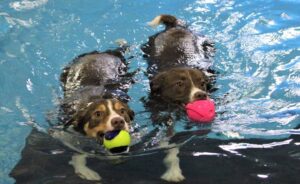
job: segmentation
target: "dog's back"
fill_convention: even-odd
[[[65,96],[71,95],[78,90],[86,88],[103,86],[110,82],[117,81],[120,77],[120,76],[125,74],[126,70],[127,70],[126,65],[121,57],[112,54],[108,52],[102,52],[104,53],[94,51],[93,52],[78,56],[79,57],[75,58],[71,64],[64,68],[63,72],[61,75],[61,81]]]
[[[118,93],[117,96],[122,98],[122,94],[126,94],[127,88],[122,87],[126,82],[123,76],[127,73],[127,64],[121,50],[115,49],[117,50],[110,50],[103,52],[98,52],[96,51],[84,54],[77,57],[67,66],[64,69],[62,73],[60,78],[62,86],[64,93],[64,99],[61,105],[62,115],[62,121],[67,121],[80,109],[82,105],[86,105],[87,104],[95,99],[100,99],[108,95],[107,97],[111,98],[113,94]]]
[[[161,15],[154,18],[148,25],[155,26],[160,24],[164,24],[167,28],[163,31],[150,37],[148,43],[143,45],[142,49],[148,58],[149,66],[153,68],[154,72],[152,72],[150,67],[150,73],[155,73],[155,70],[161,71],[172,67],[189,66],[199,68],[208,69],[211,64],[211,58],[214,54],[214,43],[206,37],[198,35],[193,32],[187,28],[185,24],[180,20],[173,16],[169,15]]]

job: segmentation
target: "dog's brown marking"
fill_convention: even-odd
[[[161,72],[152,79],[150,85],[152,95],[158,96],[164,100],[176,103],[187,103],[199,99],[207,97],[207,85],[209,81],[205,75],[202,71],[196,69],[182,68],[176,68],[163,72]],[[196,90],[198,94],[192,94]]]
[[[74,121],[74,125],[76,129],[76,127],[88,136],[98,138],[102,136],[107,132],[119,128],[129,130],[131,122],[134,118],[134,114],[132,110],[124,103],[116,99],[107,99],[96,102],[92,103],[83,109],[85,109],[77,113],[76,121]],[[116,127],[112,125],[112,120],[117,118],[124,121],[124,126],[120,127]]]

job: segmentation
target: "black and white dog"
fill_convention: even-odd
[[[151,97],[165,106],[168,104],[177,104],[181,105],[201,99],[206,99],[209,94],[212,82],[209,76],[209,72],[213,72],[210,68],[215,51],[214,44],[211,40],[204,36],[200,36],[188,29],[184,22],[171,15],[159,15],[152,20],[149,24],[152,26],[156,26],[160,24],[164,24],[166,29],[152,36],[150,36],[148,42],[141,47],[148,63],[148,74],[150,78]]]

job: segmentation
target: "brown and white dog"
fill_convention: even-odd
[[[162,23],[165,27],[164,30],[150,37],[147,43],[141,46],[148,64],[148,73],[150,80],[150,95],[149,100],[145,103],[146,108],[151,112],[151,118],[154,123],[167,124],[169,127],[167,132],[172,132],[173,116],[177,119],[185,116],[183,108],[186,104],[194,101],[208,98],[212,85],[212,80],[211,76],[213,71],[210,68],[215,50],[213,42],[205,36],[201,36],[188,29],[184,22],[171,15],[159,15],[152,20],[148,25],[155,27]],[[179,166],[179,159],[177,155],[179,152],[179,148],[175,147],[168,151],[164,162],[167,168],[167,170],[162,177],[165,180],[175,182],[182,181],[184,177]],[[168,134],[171,138],[172,133]],[[164,144],[168,144],[166,141]]]
[[[64,121],[66,126],[73,125],[74,129],[90,137],[93,137],[101,140],[104,133],[115,130],[123,129],[129,131],[130,125],[134,115],[133,111],[128,106],[125,102],[129,99],[126,95],[128,88],[128,83],[132,82],[127,71],[127,64],[122,54],[123,49],[119,48],[119,49],[102,52],[92,52],[78,56],[71,64],[64,68],[63,72],[61,75],[61,80],[64,93],[64,100],[62,106]]]
[[[74,59],[72,63],[65,67],[61,76],[61,81],[64,94],[64,99],[61,106],[63,117],[62,121],[65,122],[66,127],[72,126],[74,130],[102,142],[103,137],[106,132],[116,130],[125,130],[130,131],[131,123],[134,117],[134,113],[125,102],[128,100],[126,93],[132,80],[131,74],[127,73],[127,64],[123,55],[126,49],[125,45],[115,50],[110,50],[103,52],[93,52],[81,55]],[[100,180],[100,176],[86,166],[86,155],[82,154],[77,154],[72,157],[71,165],[72,164],[77,174],[84,179],[93,180]]]

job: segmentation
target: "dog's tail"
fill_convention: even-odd
[[[115,40],[115,44],[120,47],[124,47],[128,46],[128,44],[126,40],[122,38]]]
[[[115,49],[105,51],[105,52],[113,55],[125,60],[124,55],[128,52],[130,51],[130,47],[125,39],[122,38],[120,39],[115,40],[115,43],[118,47]]]
[[[163,24],[168,28],[179,26],[183,26],[184,27],[186,26],[184,22],[182,20],[178,19],[175,16],[164,14],[157,16],[150,22],[147,24],[154,28],[161,24]]]
[[[121,38],[116,40],[115,39],[115,44],[120,48],[116,49],[116,50],[123,53],[124,55],[125,53],[130,51],[130,47],[128,43],[125,39]]]

